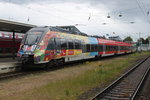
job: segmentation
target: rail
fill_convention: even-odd
[[[148,70],[144,72],[144,71],[142,72],[144,73],[143,76],[138,83],[139,83],[138,86],[136,82],[136,86],[127,86],[131,83],[132,84],[134,83],[130,82],[127,81],[130,81],[126,79],[129,79],[129,75],[130,76],[134,77],[135,76],[131,74],[134,72],[136,76],[136,74],[135,71],[139,69],[138,68],[147,61],[150,57],[148,57],[146,58],[137,64],[127,72],[120,77],[107,87],[102,91],[94,96],[92,99],[93,100],[116,100],[114,99],[119,100],[123,99],[126,100],[134,100],[134,99],[136,96],[141,86],[144,81],[147,74],[149,70],[149,66],[145,67],[146,68],[142,70],[144,70]],[[136,71],[138,72],[140,71]],[[127,84],[128,82],[129,84]],[[131,81],[131,78],[130,79]]]

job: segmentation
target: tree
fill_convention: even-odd
[[[141,39],[137,41],[143,44],[149,44],[149,39],[148,38],[144,39],[145,38],[139,38]]]
[[[149,44],[149,39],[147,37],[144,42],[144,44]]]
[[[149,35],[146,39],[150,40],[150,36]]]
[[[144,44],[145,42],[144,38],[140,38],[141,43]]]
[[[127,37],[122,41],[128,41],[132,42],[134,40],[129,36]]]
[[[145,44],[149,44],[150,38],[150,36],[148,36],[145,40]]]

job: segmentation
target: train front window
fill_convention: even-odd
[[[30,31],[32,32],[28,32],[28,34],[26,36],[25,40],[25,44],[29,45],[33,45],[38,43],[39,42],[43,32],[38,32]]]

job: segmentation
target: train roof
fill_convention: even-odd
[[[117,41],[106,39],[102,39],[98,38],[98,42],[101,44],[116,45],[120,44],[118,45],[122,46],[124,45],[127,46],[131,46],[131,44],[130,43],[126,43],[121,41]]]
[[[105,39],[105,37],[94,35],[90,36],[92,35],[88,35],[79,31],[75,26],[46,26],[42,27],[36,27],[40,29],[43,28],[45,28],[51,30],[52,31],[61,32],[65,33],[78,35],[90,37],[97,38],[99,42],[99,43],[103,43],[111,45],[114,45],[119,44],[120,46],[123,45],[129,46],[132,44],[128,43],[127,43],[120,41],[115,40]]]
[[[32,29],[40,28],[38,29],[44,28],[48,28],[52,31],[60,32],[64,32],[65,33],[78,35],[92,37],[97,38],[101,38],[105,39],[105,37],[104,36],[92,35],[87,35],[87,34],[82,32],[74,26],[44,26],[40,27],[36,27]]]

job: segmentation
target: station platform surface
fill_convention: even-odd
[[[14,71],[19,68],[20,64],[21,65],[17,60],[17,58],[13,59],[14,58],[0,58],[0,73],[11,72],[9,71]]]

